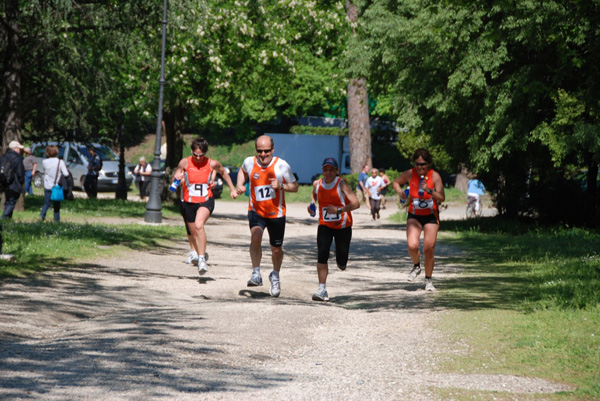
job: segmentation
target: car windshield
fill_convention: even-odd
[[[102,161],[118,161],[119,157],[107,146],[102,145],[100,146],[94,146],[96,153],[100,156]],[[90,156],[86,146],[79,146],[78,148],[79,152],[83,155],[89,160]]]

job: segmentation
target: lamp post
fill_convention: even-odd
[[[159,83],[159,93],[158,112],[155,144],[154,159],[152,163],[151,188],[149,199],[146,206],[145,221],[151,223],[162,223],[162,217],[161,194],[162,188],[160,174],[160,153],[162,126],[163,104],[163,98],[165,79],[164,71],[165,67],[166,26],[167,22],[167,0],[164,0],[163,5],[162,34],[161,65],[161,69]]]

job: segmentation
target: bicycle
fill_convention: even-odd
[[[482,211],[482,207],[481,200],[477,198],[469,196],[467,199],[466,216],[468,218],[470,218],[481,217]],[[478,208],[476,207],[479,206]]]

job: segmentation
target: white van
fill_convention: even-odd
[[[44,168],[41,161],[46,158],[45,151],[47,145],[58,145],[59,153],[58,157],[66,162],[68,168],[73,177],[75,187],[83,190],[85,178],[88,172],[88,163],[89,155],[86,145],[80,143],[79,142],[50,142],[36,143],[31,146],[32,153],[37,159],[37,170],[36,174],[33,178],[33,183],[35,187],[43,187]],[[108,146],[93,143],[96,152],[101,158],[103,162],[103,166],[98,178],[98,191],[112,191],[116,190],[118,182],[119,158]],[[134,176],[126,164],[125,168],[126,186],[129,187],[133,181]]]

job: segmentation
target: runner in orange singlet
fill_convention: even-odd
[[[209,159],[205,155],[208,149],[208,142],[203,137],[193,141],[191,146],[192,156],[182,159],[179,163],[173,178],[182,181],[182,205],[181,210],[191,237],[191,243],[199,258],[192,261],[198,266],[199,275],[207,273],[207,265],[205,257],[207,239],[204,225],[214,210],[214,199],[212,193],[211,182],[213,186],[215,181],[210,179],[214,169],[221,175],[230,188],[232,199],[237,198],[238,193],[227,172],[219,161]]]
[[[338,176],[338,164],[335,158],[326,158],[322,164],[323,179],[314,180],[311,198],[311,205],[318,204],[319,218],[319,224],[317,234],[317,247],[318,253],[317,268],[319,287],[317,291],[311,296],[314,301],[325,301],[329,300],[326,288],[326,282],[328,274],[328,262],[331,244],[335,238],[336,260],[338,269],[345,270],[348,261],[350,244],[352,233],[352,216],[351,211],[359,208],[360,204],[358,199],[347,182]],[[311,214],[311,206],[306,209]]]
[[[445,194],[441,176],[437,172],[430,168],[433,163],[433,159],[430,153],[425,149],[420,148],[415,151],[412,158],[415,167],[404,172],[394,180],[393,187],[402,199],[406,199],[406,195],[401,188],[402,185],[409,183],[409,192],[410,200],[406,228],[408,251],[414,266],[409,274],[408,281],[413,281],[421,272],[419,246],[421,232],[424,232],[423,251],[425,258],[425,291],[435,291],[432,281],[432,275],[434,268],[434,259],[435,245],[439,228],[439,209],[438,204],[445,200]]]
[[[262,278],[260,272],[260,265],[262,257],[262,240],[264,229],[268,229],[272,256],[273,270],[269,276],[271,283],[270,294],[274,297],[278,297],[280,293],[280,279],[279,274],[283,258],[283,252],[282,247],[285,229],[285,219],[286,213],[284,192],[298,192],[298,184],[288,163],[281,159],[273,156],[274,144],[271,137],[264,135],[257,139],[255,145],[257,156],[246,158],[238,172],[237,189],[239,194],[244,193],[246,180],[250,180],[250,194],[248,216],[251,234],[250,253],[253,271],[247,286],[262,286]]]

